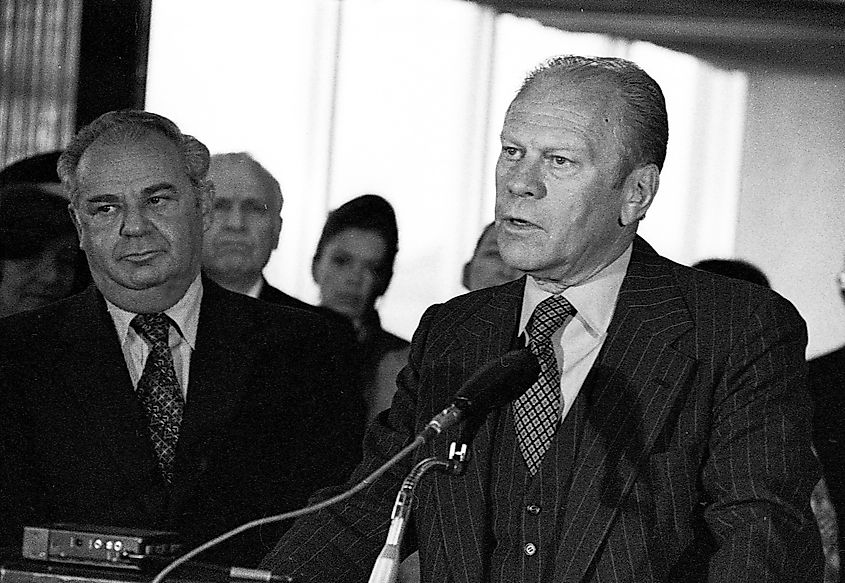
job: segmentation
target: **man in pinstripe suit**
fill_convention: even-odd
[[[634,64],[620,59],[563,57],[547,62],[528,77],[506,113],[497,172],[496,216],[501,254],[507,263],[529,275],[514,282],[466,294],[428,309],[420,323],[390,411],[376,418],[365,439],[366,457],[351,481],[360,480],[412,439],[480,365],[532,340],[532,312],[546,298],[563,295],[574,310],[551,336],[558,377],[556,430],[537,467],[525,465],[524,407],[506,406],[479,419],[463,476],[428,475],[419,487],[412,534],[403,551],[419,550],[422,581],[513,582],[821,581],[822,561],[819,537],[808,503],[819,473],[810,450],[810,420],[804,359],[806,328],[793,306],[770,290],[681,266],[658,255],[636,232],[657,191],[668,135],[665,102],[657,83]],[[265,560],[264,566],[304,581],[365,581],[386,535],[393,499],[414,460],[400,464],[350,503],[299,521]],[[446,456],[451,441],[462,442],[467,432],[455,426],[418,452],[418,457]]]

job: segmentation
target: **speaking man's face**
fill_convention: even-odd
[[[210,222],[211,196],[193,185],[187,175],[183,158],[174,143],[158,133],[151,132],[134,139],[110,135],[101,136],[84,153],[78,166],[79,194],[74,214],[82,248],[86,253],[94,282],[107,298],[120,307],[135,312],[162,311],[178,301],[199,273],[203,232]]]
[[[496,215],[501,255],[508,265],[541,278],[546,278],[572,285],[586,279],[612,261],[622,238],[628,236],[618,224],[624,200],[623,189],[617,186],[621,147],[615,134],[619,116],[616,99],[594,83],[585,85],[558,78],[539,80],[512,103],[506,115],[501,136],[502,147],[496,170]]]

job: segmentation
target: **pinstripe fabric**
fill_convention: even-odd
[[[557,532],[549,574],[542,581],[631,583],[706,580],[714,582],[821,581],[822,559],[818,533],[809,508],[810,495],[819,473],[811,452],[805,362],[806,328],[794,308],[772,291],[680,266],[660,257],[642,239],[637,239],[606,341],[578,396],[584,400],[583,424],[570,478],[570,487],[555,524]],[[517,282],[461,296],[426,312],[413,339],[408,366],[402,371],[392,409],[368,429],[365,465],[356,475],[361,477],[404,444],[439,411],[470,374],[490,358],[506,353],[515,335],[523,285]],[[414,526],[424,582],[482,583],[491,549],[491,466],[502,413],[496,410],[482,423],[473,442],[465,476],[434,475],[423,481]],[[413,459],[371,486],[367,494],[347,505],[298,522],[263,564],[280,572],[294,572],[304,581],[364,581],[385,538],[390,506]],[[449,429],[418,456],[443,455],[462,430]]]
[[[496,429],[498,437],[494,446],[490,480],[491,500],[490,519],[492,538],[489,543],[492,548],[489,571],[483,580],[489,583],[505,583],[513,581],[536,582],[547,580],[553,571],[557,545],[565,519],[562,512],[566,507],[572,469],[583,425],[584,399],[577,399],[561,424],[538,473],[532,476],[528,471],[520,455],[512,409],[502,415]]]

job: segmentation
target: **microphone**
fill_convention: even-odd
[[[511,351],[502,356],[492,360],[481,367],[465,382],[453,399],[451,404],[432,419],[418,437],[427,442],[468,415],[501,406],[521,396],[537,379],[540,373],[540,365],[535,355],[526,348]]]
[[[528,348],[512,351],[483,365],[465,382],[448,407],[431,420],[415,441],[427,442],[448,427],[458,422],[466,416],[503,405],[521,396],[539,377],[540,365],[535,355]],[[433,457],[422,460],[412,470],[403,483],[391,513],[391,523],[386,542],[377,558],[368,583],[396,583],[399,568],[401,539],[410,514],[415,488],[425,472],[432,469],[459,474],[461,466],[450,453],[450,461],[443,461]]]

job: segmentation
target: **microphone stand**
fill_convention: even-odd
[[[415,465],[404,480],[396,499],[391,515],[391,522],[387,537],[386,542],[375,563],[368,583],[393,583],[397,581],[400,559],[401,542],[405,528],[410,516],[415,489],[424,474],[431,470],[441,471],[454,475],[460,475],[463,471],[466,449],[465,444],[460,451],[456,451],[456,443],[451,443],[449,459],[443,460],[433,457],[424,459]]]

